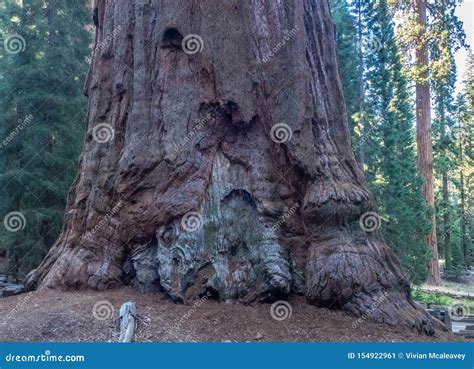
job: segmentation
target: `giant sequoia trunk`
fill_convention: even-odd
[[[126,1],[98,0],[94,10],[97,29],[96,46],[85,88],[89,98],[88,131],[77,178],[71,190],[62,234],[41,265],[27,277],[28,287],[105,288],[125,283],[147,291],[164,291],[174,300],[186,302],[207,292],[224,301],[272,301],[292,293],[305,295],[310,303],[342,309],[393,324],[401,322],[433,334],[434,321],[410,299],[410,287],[399,263],[373,224],[360,224],[361,215],[375,208],[351,148],[335,50],[334,30],[327,0],[175,1],[156,0]],[[186,43],[189,33],[201,36],[201,45]],[[114,134],[108,137],[97,133],[111,124]]]

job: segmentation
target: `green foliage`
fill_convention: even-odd
[[[91,18],[85,1],[18,1],[8,0],[1,3],[0,30],[2,39],[6,40],[13,35],[19,35],[24,50],[20,52],[8,48],[6,42],[0,50],[0,122],[0,188],[2,199],[0,210],[2,219],[12,211],[21,212],[26,222],[23,229],[13,232],[3,228],[0,234],[0,249],[7,250],[9,263],[7,273],[13,275],[22,275],[37,266],[57,237],[61,226],[68,188],[72,182],[84,134],[83,121],[85,113],[86,101],[81,92],[87,68],[86,57],[89,53],[90,33],[85,29]]]
[[[378,130],[374,131],[376,139],[372,157],[368,163],[368,173],[374,178],[381,178],[377,181],[371,181],[371,187],[380,200],[380,211],[387,220],[383,230],[387,241],[399,257],[402,264],[414,283],[421,283],[427,278],[426,266],[430,256],[430,251],[426,246],[424,239],[431,229],[426,217],[427,211],[421,190],[423,182],[417,173],[413,124],[414,119],[409,93],[408,82],[402,72],[402,65],[395,41],[392,18],[387,3],[381,0],[377,4],[373,3],[367,6],[367,15],[374,37],[380,40],[380,48],[367,55],[370,84],[367,89],[372,126],[378,126]]]
[[[437,0],[432,2],[427,2],[427,16],[426,25],[420,24],[417,19],[417,13],[414,8],[415,2],[392,4],[401,11],[402,17],[397,34],[404,58],[405,72],[410,79],[418,83],[428,79],[431,89],[431,100],[435,112],[432,126],[434,159],[433,164],[436,181],[435,187],[436,201],[436,218],[439,254],[446,259],[446,276],[458,277],[465,265],[469,265],[470,245],[469,227],[470,221],[469,217],[470,201],[466,186],[469,182],[469,165],[469,146],[464,144],[465,130],[462,126],[472,126],[472,118],[461,118],[459,111],[463,98],[454,101],[454,90],[457,76],[453,54],[461,47],[466,47],[462,22],[456,17],[456,9],[459,4],[457,0]],[[415,51],[420,52],[425,45],[428,50],[428,65],[417,65],[412,56]],[[462,249],[462,255],[455,254]]]
[[[450,50],[456,50],[465,45],[465,35],[463,30],[462,23],[456,16],[455,11],[458,4],[458,0],[437,0],[433,2],[428,2],[427,9],[427,22],[426,27],[418,22],[416,12],[412,1],[407,2],[391,0],[392,5],[401,13],[401,19],[397,35],[405,68],[404,73],[410,80],[421,83],[425,82],[427,69],[429,72],[429,79],[431,82],[445,80],[451,72],[454,62],[451,56]],[[423,46],[428,46],[430,52],[429,59],[429,65],[425,65],[417,64],[412,57],[416,50],[420,51]],[[449,29],[446,28],[446,24],[450,25]]]
[[[474,154],[474,56],[471,51],[466,62],[467,69],[463,81],[463,91],[458,97],[456,102],[457,116],[457,127],[455,137],[458,149],[457,154],[457,166],[456,171],[457,175],[453,181],[458,193],[456,200],[456,209],[459,216],[460,240],[461,248],[466,266],[472,266],[474,262]]]
[[[456,304],[462,304],[470,309],[474,308],[474,302],[469,300],[461,300],[452,298],[442,294],[436,293],[427,293],[420,290],[421,289],[414,288],[412,291],[412,298],[416,301],[433,304],[442,307],[448,308]]]
[[[379,203],[379,212],[384,221],[382,230],[389,245],[395,252],[414,283],[422,283],[427,277],[427,263],[431,254],[424,241],[424,236],[429,233],[430,227],[425,215],[427,210],[421,193],[422,180],[417,174],[413,125],[413,115],[407,78],[402,74],[402,65],[395,41],[394,28],[389,6],[385,0],[376,2],[361,2],[361,10],[363,19],[364,71],[365,110],[360,115],[364,115],[364,127],[360,137],[354,135],[353,139],[356,147],[362,146],[365,153],[365,171],[371,188]],[[346,58],[354,59],[354,55],[339,52],[342,66],[347,62]],[[343,86],[345,90],[359,89],[343,78]],[[347,26],[338,32],[352,28]]]
[[[472,67],[467,70],[464,92],[454,100],[454,87],[456,76],[454,66],[450,74],[446,75],[445,79],[433,82],[433,90],[435,98],[436,117],[433,126],[435,142],[434,150],[435,154],[434,161],[435,173],[440,180],[448,184],[448,192],[443,193],[441,187],[437,194],[437,204],[438,223],[442,225],[438,230],[438,237],[444,255],[446,259],[445,268],[445,278],[458,280],[465,271],[466,267],[471,264],[472,232],[470,232],[469,225],[472,221],[472,187],[468,188],[473,174],[472,155],[472,132],[473,128],[472,113],[468,106],[469,92],[472,88]],[[450,29],[450,24],[445,24],[446,29]],[[447,52],[452,53],[449,47]]]
[[[465,274],[466,267],[464,263],[463,253],[462,255],[460,240],[459,237],[459,233],[456,232],[454,236],[454,242],[451,243],[450,248],[450,256],[447,260],[446,263],[444,276],[447,279],[455,281],[460,281],[461,276]]]
[[[331,0],[332,17],[336,27],[336,36],[337,48],[339,59],[345,61],[340,66],[340,72],[342,83],[344,87],[344,96],[347,110],[350,130],[354,136],[356,133],[356,128],[357,114],[359,110],[360,94],[360,68],[357,56],[358,52],[358,36],[355,17],[351,12],[349,5],[346,1],[336,0]]]
[[[456,72],[453,53],[457,43],[456,34],[450,31],[455,27],[456,18],[452,14],[455,7],[446,7],[447,3],[438,4],[437,21],[433,23],[431,28],[437,42],[431,41],[430,46],[430,57],[435,61],[431,81],[431,88],[435,114],[433,121],[433,144],[434,158],[433,163],[435,175],[440,184],[436,194],[437,233],[439,253],[445,260],[445,277],[458,279],[464,267],[463,259],[458,257],[462,254],[456,253],[459,249],[459,212],[454,201],[458,195],[452,191],[452,184],[457,174],[459,150],[459,138],[456,132],[459,128],[459,123],[457,117],[457,108],[454,99],[454,94],[456,78]]]
[[[458,48],[464,45],[464,34],[461,23],[455,15],[456,1],[452,0],[431,2],[428,7],[428,20],[426,29],[417,24],[412,2],[401,2],[394,0],[381,0],[372,2],[332,0],[337,35],[342,79],[344,92],[364,104],[348,106],[352,119],[352,137],[356,153],[363,152],[363,164],[370,188],[379,202],[380,215],[384,221],[382,229],[386,240],[395,252],[414,283],[423,282],[427,276],[426,266],[431,256],[431,251],[425,244],[424,236],[430,233],[429,215],[435,210],[438,224],[437,231],[441,257],[446,256],[445,277],[457,279],[470,262],[464,257],[465,249],[469,259],[472,254],[472,195],[473,191],[472,138],[474,82],[472,54],[470,72],[465,78],[465,87],[462,97],[464,109],[460,114],[461,102],[453,99],[456,74],[453,54]],[[430,82],[434,109],[433,120],[433,138],[436,204],[436,209],[428,209],[422,196],[422,180],[417,173],[413,102],[414,91],[408,80],[419,81],[424,75],[423,66],[413,64],[413,52],[423,44],[427,45],[429,50]],[[361,40],[363,55],[362,61],[357,56],[358,32],[363,36]],[[395,36],[393,18],[401,14],[398,31]],[[356,78],[363,69],[363,87]],[[354,97],[353,93],[361,91],[363,96]],[[346,66],[350,66],[350,71],[346,71]],[[349,74],[353,78],[343,78]]]

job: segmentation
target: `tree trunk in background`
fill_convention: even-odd
[[[420,172],[424,180],[423,187],[423,195],[428,206],[434,210],[435,206],[435,202],[433,182],[433,159],[432,146],[431,123],[431,113],[430,100],[428,46],[426,42],[419,40],[416,47],[416,66],[422,70],[416,84],[416,111],[417,133],[417,159]],[[436,226],[436,221],[434,213],[430,219],[432,226],[431,233],[427,236],[426,241],[432,252],[432,259],[428,266],[429,277],[427,282],[433,285],[441,285],[441,280],[439,271]],[[426,16],[426,0],[414,0],[414,6],[418,24],[422,25],[421,38],[424,35],[427,21]]]
[[[231,1],[174,1],[98,1],[94,9],[97,30],[96,47],[86,85],[89,100],[88,129],[78,175],[70,193],[62,234],[40,266],[28,275],[27,287],[106,288],[127,282],[145,291],[160,290],[183,303],[208,293],[223,301],[270,301],[283,298],[291,293],[305,295],[310,303],[345,310],[391,324],[406,324],[431,334],[436,323],[411,300],[409,283],[392,251],[386,245],[377,229],[379,219],[360,216],[375,208],[352,151],[337,64],[333,26],[327,1],[255,0],[251,2]],[[201,52],[184,43],[190,33],[202,37]],[[108,124],[113,127],[113,131],[97,133]]]
[[[461,247],[464,259],[467,267],[470,267],[470,256],[468,252],[468,243],[466,235],[466,208],[465,199],[464,176],[463,168],[464,162],[464,138],[465,138],[463,130],[462,122],[460,119],[460,131],[459,152],[460,172],[460,193],[461,201],[460,214],[461,242]]]
[[[443,187],[442,185],[443,191],[443,205],[444,209],[443,220],[444,225],[443,229],[444,237],[444,245],[445,265],[447,265],[450,258],[450,252],[451,232],[449,200],[448,176],[444,172],[442,179]]]
[[[441,167],[442,177],[442,195],[443,199],[442,203],[443,225],[443,241],[445,262],[445,266],[450,265],[450,259],[451,225],[450,206],[449,185],[448,170],[447,166],[444,162]],[[446,143],[447,139],[446,134],[446,113],[444,104],[445,98],[445,94],[441,90],[439,98],[438,107],[440,131],[440,140],[442,144],[441,155],[446,155]]]

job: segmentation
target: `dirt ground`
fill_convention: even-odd
[[[103,292],[95,291],[66,292],[56,291],[47,291],[35,292],[0,299],[0,341],[117,341],[119,333],[118,311],[122,303],[132,300],[137,303],[137,326],[136,341],[181,341],[192,342],[211,341],[215,342],[254,341],[436,341],[460,341],[449,332],[438,332],[434,337],[428,337],[408,328],[390,326],[367,321],[356,324],[357,319],[342,312],[316,308],[307,304],[303,297],[290,297],[291,315],[282,320],[275,320],[271,314],[271,304],[242,305],[238,304],[223,304],[209,299],[204,299],[185,305],[176,304],[160,294],[142,294],[130,288],[122,288]]]

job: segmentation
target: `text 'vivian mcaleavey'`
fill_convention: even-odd
[[[408,359],[443,359],[454,360],[452,359],[464,360],[465,358],[465,354],[457,353],[434,353],[432,352],[427,354],[425,353],[406,353],[405,356]]]

